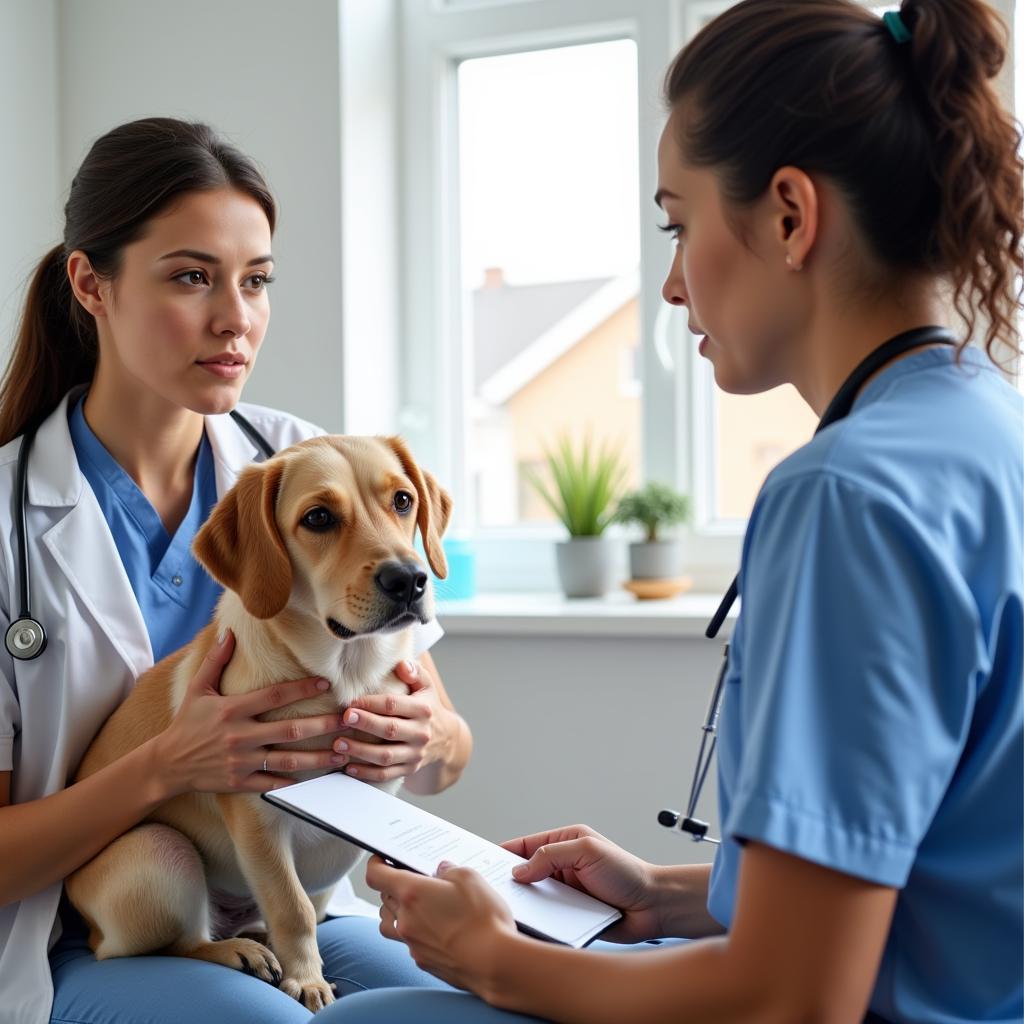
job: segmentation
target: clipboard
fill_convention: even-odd
[[[520,931],[537,938],[582,949],[623,916],[619,910],[551,877],[536,883],[520,883],[511,878],[511,867],[525,859],[409,802],[338,771],[262,794],[262,798],[273,806],[384,859],[394,866],[431,876],[442,859],[476,869],[509,906]]]

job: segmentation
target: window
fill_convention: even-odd
[[[472,368],[464,428],[468,477],[477,497],[476,524],[482,528],[555,520],[549,507],[537,499],[524,464],[547,476],[543,456],[564,434],[578,444],[586,438],[620,452],[629,487],[641,480],[641,397],[634,369],[639,338],[639,242],[636,44],[628,39],[470,59],[460,63],[457,70],[459,210],[461,230],[462,360]]]
[[[655,479],[675,484],[693,496],[697,518],[686,538],[688,569],[700,589],[714,588],[732,579],[749,510],[765,473],[813,433],[814,417],[791,387],[754,397],[721,395],[685,326],[685,317],[661,301],[660,288],[671,257],[652,198],[657,182],[656,149],[665,118],[659,93],[665,68],[686,39],[731,3],[727,0],[404,0],[401,6],[402,306],[404,312],[400,427],[419,457],[454,494],[454,529],[473,535],[482,589],[554,589],[552,541],[563,534],[528,483],[531,473],[543,468],[543,449],[563,428],[615,438],[628,458],[631,481]],[[893,5],[863,0],[879,11]]]
[[[616,438],[630,465],[630,482],[655,477],[691,491],[694,436],[685,394],[691,385],[682,324],[659,297],[670,254],[654,205],[657,142],[665,119],[659,92],[664,70],[684,35],[680,0],[547,0],[535,2],[407,0],[400,6],[403,340],[399,426],[420,458],[454,494],[453,530],[473,534],[481,589],[556,589],[551,541],[564,535],[527,483],[562,424]],[[699,584],[715,586],[733,572],[739,537],[694,537],[692,570]],[[505,170],[498,151],[522,161],[513,183],[520,212],[511,216],[495,183]],[[518,71],[519,103],[509,105],[497,82],[507,70]],[[532,243],[527,263],[516,257],[516,233]],[[590,210],[585,197],[600,186],[600,210]],[[479,141],[473,154],[462,143],[470,134]],[[593,110],[606,115],[602,122],[585,121]]]

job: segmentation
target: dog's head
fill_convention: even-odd
[[[434,612],[429,576],[412,547],[417,526],[431,570],[442,579],[448,573],[441,541],[450,516],[451,499],[430,474],[420,469],[401,438],[329,436],[311,439],[284,450],[266,462],[248,467],[216,507],[192,544],[197,558],[217,581],[238,594],[249,613],[261,619],[270,619],[289,605],[317,617],[325,628],[341,639],[404,628],[416,621],[427,622]]]

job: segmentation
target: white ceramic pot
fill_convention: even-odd
[[[680,540],[660,540],[652,542],[634,542],[629,545],[630,572],[632,579],[667,579],[683,576],[684,560],[684,550]]]
[[[606,593],[614,585],[614,545],[602,537],[576,537],[556,544],[557,568],[563,591],[567,597],[598,597]]]

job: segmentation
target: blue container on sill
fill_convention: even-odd
[[[442,601],[455,600],[463,600],[471,598],[476,595],[476,560],[471,540],[454,537],[446,537],[442,541],[448,568],[448,577],[443,580],[435,580],[434,586],[437,599]]]

